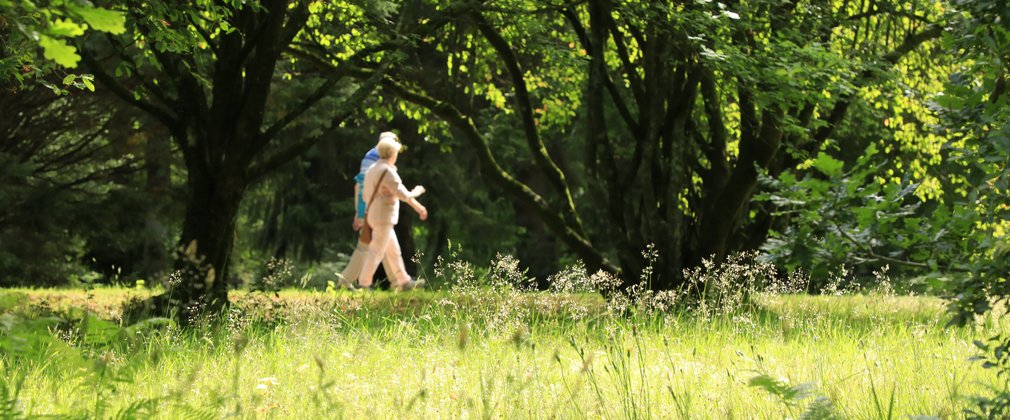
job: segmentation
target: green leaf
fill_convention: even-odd
[[[89,91],[94,92],[95,90],[95,86],[91,80],[82,77],[82,81],[85,86]]]
[[[868,163],[874,155],[875,156],[878,152],[876,144],[871,142],[865,150],[863,154],[858,158],[857,163],[860,165]]]
[[[40,35],[39,45],[43,48],[45,58],[51,60],[64,67],[71,68],[76,67],[81,58],[76,52],[76,48],[68,44],[62,40],[52,38],[46,35]]]
[[[819,152],[817,157],[813,163],[813,167],[825,174],[831,177],[841,175],[844,163],[823,152]]]
[[[115,77],[128,77],[132,75],[132,71],[129,66],[126,62],[122,62],[115,68]]]
[[[54,37],[74,37],[83,35],[85,31],[85,27],[69,20],[57,19],[46,29],[47,34]]]
[[[102,8],[92,7],[70,6],[67,8],[73,13],[79,16],[95,30],[115,34],[121,34],[125,32],[125,17],[122,12],[110,10]]]
[[[786,186],[792,186],[797,183],[797,179],[794,173],[790,171],[786,171],[779,175],[779,181],[783,183]]]
[[[59,95],[60,95],[62,91],[63,90],[58,87],[52,84],[45,81],[41,81],[41,84],[45,87],[53,91],[54,94]]]

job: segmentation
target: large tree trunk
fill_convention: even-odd
[[[783,134],[781,125],[784,112],[779,108],[765,110],[760,131],[748,137],[745,133],[740,145],[740,155],[726,186],[717,195],[711,205],[702,216],[699,249],[692,257],[691,263],[698,266],[702,259],[711,257],[718,263],[722,262],[727,255],[731,245],[729,242],[735,229],[744,224],[741,220],[757,184],[757,167],[766,168],[779,149]]]
[[[144,127],[147,131],[145,142],[144,157],[146,173],[146,195],[149,201],[145,213],[145,236],[143,246],[143,260],[141,264],[141,273],[148,278],[161,278],[169,268],[169,255],[164,244],[164,240],[167,235],[168,229],[162,221],[165,208],[169,205],[169,199],[166,194],[171,185],[170,173],[171,147],[170,139],[164,130],[155,129],[145,123]]]
[[[228,264],[234,241],[237,215],[245,185],[239,178],[225,175],[215,178],[211,174],[191,167],[188,178],[187,208],[179,245],[180,252],[175,263],[180,282],[165,293],[174,307],[182,309],[177,318],[184,322],[191,321],[193,316],[207,314],[213,316],[220,312],[228,303],[227,292]]]
[[[213,165],[214,161],[198,151],[202,148],[183,148],[187,169],[187,189],[183,227],[176,254],[175,271],[169,280],[168,290],[164,294],[157,296],[140,309],[175,318],[182,324],[189,324],[202,318],[217,316],[227,305],[229,260],[235,238],[237,213],[248,182],[242,175],[247,163],[234,161]],[[172,132],[179,145],[190,144],[184,128],[176,127]],[[201,138],[204,144],[212,143],[205,138]]]
[[[525,230],[525,234],[521,236],[516,248],[516,257],[531,269],[528,274],[538,279],[538,288],[548,288],[547,277],[557,272],[557,264],[560,245],[556,237],[546,226],[536,212],[535,208],[522,201],[516,200],[511,202],[515,217],[515,224]],[[525,168],[517,174],[517,179],[537,191],[542,191],[548,189],[547,181],[542,173]]]

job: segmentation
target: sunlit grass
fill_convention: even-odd
[[[798,417],[817,400],[843,418],[901,418],[911,415],[957,417],[968,404],[965,395],[980,394],[1001,381],[968,359],[976,353],[971,339],[992,334],[996,326],[946,330],[943,302],[937,298],[882,295],[831,296],[757,295],[753,305],[729,314],[704,318],[685,313],[613,315],[599,296],[486,292],[425,292],[410,294],[283,291],[275,295],[234,293],[235,308],[224,324],[183,332],[173,329],[151,334],[131,345],[105,347],[91,355],[91,347],[69,340],[84,356],[66,359],[61,351],[40,357],[2,357],[7,385],[22,377],[18,406],[26,416],[96,413],[98,406],[107,417],[146,399],[154,416],[173,418],[183,415],[299,417],[460,418],[466,417],[533,418],[557,417],[758,418]],[[96,289],[88,294],[82,291],[28,290],[8,292],[28,295],[9,312],[38,313],[32,307],[46,301],[52,310],[73,306],[89,308],[98,314],[115,314],[118,302],[150,292],[128,289]],[[807,391],[806,398],[786,401],[748,382],[761,374]]]

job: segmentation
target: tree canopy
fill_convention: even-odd
[[[307,0],[92,2],[69,0],[0,2],[0,73],[4,90],[0,123],[1,197],[10,204],[0,211],[0,238],[24,238],[29,248],[0,241],[0,280],[7,284],[129,277],[159,278],[173,285],[152,304],[184,318],[218,310],[227,303],[228,286],[264,276],[263,260],[288,258],[304,266],[305,278],[330,275],[353,245],[351,181],[361,156],[384,130],[398,131],[406,146],[403,175],[429,187],[433,218],[423,225],[407,217],[397,229],[418,271],[450,256],[484,261],[500,253],[517,255],[544,286],[548,275],[575,262],[620,276],[627,288],[646,278],[651,289],[682,289],[685,269],[720,262],[735,252],[760,249],[764,260],[813,274],[812,292],[840,265],[868,271],[887,265],[908,275],[978,291],[957,301],[966,314],[986,310],[989,291],[1004,278],[993,265],[1006,250],[1006,32],[999,23],[1007,10],[982,1],[883,0],[613,1],[311,1]]]

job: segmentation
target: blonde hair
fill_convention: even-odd
[[[398,138],[396,134],[391,132],[384,132],[380,134],[380,139],[376,147],[380,158],[387,159],[396,154],[401,150],[402,146],[398,141]]]

